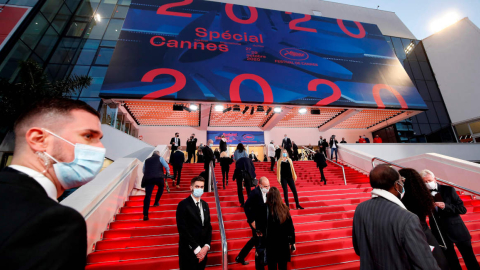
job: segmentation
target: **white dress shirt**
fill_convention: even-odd
[[[10,165],[9,167],[25,174],[29,176],[38,182],[43,188],[46,192],[48,196],[49,197],[54,200],[57,201],[57,190],[55,186],[51,180],[41,173],[30,168],[18,165]]]
[[[199,209],[202,222],[202,227],[204,224],[204,214],[202,204],[200,198],[198,199],[193,196],[193,193],[191,196],[195,203],[196,207],[200,208]],[[201,248],[199,245],[194,251],[194,253],[195,255],[199,253],[201,249]],[[206,244],[204,245],[208,247],[209,251],[210,249],[210,245]],[[197,205],[198,202],[198,207]]]
[[[268,156],[271,157],[275,157],[275,148],[273,144],[269,144],[268,147]]]

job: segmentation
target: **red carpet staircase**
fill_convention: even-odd
[[[344,185],[341,168],[331,163],[325,170],[327,185],[319,184],[320,173],[312,161],[300,161],[294,163],[298,178],[296,185],[301,204],[305,210],[291,210],[296,231],[297,251],[289,265],[289,269],[359,269],[359,258],[353,250],[351,236],[352,219],[356,205],[370,198],[370,188],[368,177],[348,167],[344,167],[348,185]],[[203,164],[184,164],[180,188],[171,187],[171,194],[165,192],[160,201],[160,207],[150,207],[149,221],[142,221],[143,196],[131,196],[104,234],[103,239],[96,244],[95,251],[88,256],[86,269],[178,269],[178,235],[175,218],[175,211],[178,203],[189,195],[190,180],[203,170]],[[246,259],[251,264],[244,266],[233,262],[241,249],[251,236],[251,231],[248,226],[243,210],[239,207],[235,182],[230,181],[235,165],[231,165],[229,185],[223,191],[220,165],[215,168],[228,246],[228,255],[229,269],[254,269],[254,249]],[[214,194],[203,194],[202,198],[210,205],[213,233],[211,249],[208,256],[208,269],[221,269],[221,242]],[[471,233],[475,253],[480,255],[480,201],[473,200],[471,196],[461,196],[469,213],[462,216]],[[282,190],[276,179],[276,173],[270,171],[268,162],[255,163],[257,177],[266,176],[272,185]],[[293,195],[289,192],[290,207],[295,207]],[[155,194],[152,197],[151,206]]]

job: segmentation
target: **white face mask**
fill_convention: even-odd
[[[266,194],[267,192],[268,194],[269,189],[265,188],[261,188],[262,193]]]
[[[437,187],[437,186],[436,182],[432,181],[427,183],[426,184],[429,189],[436,189]]]

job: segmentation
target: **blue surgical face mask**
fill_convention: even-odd
[[[399,190],[396,191],[400,193],[400,199],[404,199],[403,198],[405,194],[405,188],[403,184],[399,182],[397,182],[402,188],[402,192],[397,191]]]
[[[213,143],[212,143],[208,145],[211,147],[213,147]]]
[[[289,155],[287,153],[283,153],[283,157],[287,157]]]
[[[195,188],[193,191],[193,196],[197,198],[199,198],[203,195],[204,191],[204,189],[200,188]]]
[[[60,162],[46,152],[43,153],[57,163],[53,164],[53,166],[56,175],[61,185],[65,189],[69,189],[81,186],[91,181],[100,171],[103,165],[106,149],[78,143],[74,144],[57,135],[50,131],[45,130],[54,136],[65,141],[75,147],[75,157],[73,161],[68,163],[64,162]]]

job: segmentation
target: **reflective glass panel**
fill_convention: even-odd
[[[81,16],[86,16],[88,17],[93,16],[93,15],[97,8],[100,2],[100,0],[83,0],[81,4],[76,13],[76,15]]]
[[[108,19],[102,18],[94,18],[90,23],[87,29],[85,36],[85,38],[94,39],[102,39],[103,35],[108,24]]]
[[[51,27],[50,27],[45,34],[36,48],[35,51],[43,60],[46,60],[53,49],[59,37],[59,36],[55,30]]]
[[[54,20],[52,23],[53,26],[58,33],[61,33],[70,19],[72,14],[65,4],[62,7],[54,19]]]
[[[92,66],[88,75],[92,77],[92,82],[89,88],[88,89],[84,89],[81,94],[81,97],[94,97],[98,98],[101,87],[103,83],[104,79],[107,69],[107,67]]]
[[[21,41],[17,41],[17,42],[12,49],[0,66],[0,77],[10,79],[8,80],[12,82],[18,71],[18,63],[25,60],[29,57],[31,50]]]
[[[57,13],[60,7],[62,6],[63,2],[62,0],[47,0],[40,10],[47,19],[47,20],[51,22]]]
[[[85,40],[80,47],[80,48],[77,53],[78,57],[78,58],[76,62],[77,65],[91,65],[97,51],[100,41],[101,40]]]
[[[129,7],[125,6],[117,6],[117,7],[114,13],[114,18],[125,18],[127,14]]]
[[[112,56],[114,49],[112,48],[102,48],[100,49],[95,62],[96,65],[108,65]]]
[[[476,121],[478,122],[474,122],[469,124],[471,129],[473,133],[473,134],[477,134],[480,133],[480,121]]]
[[[71,25],[66,35],[68,36],[81,37],[87,25],[88,24],[84,22],[74,21]]]
[[[25,43],[27,45],[32,49],[36,46],[39,41],[40,41],[41,37],[48,27],[48,23],[46,19],[44,18],[42,14],[38,13],[33,20],[27,28],[21,37],[21,38]]]
[[[123,25],[124,20],[122,19],[112,19],[108,27],[104,37],[104,40],[118,40],[119,35],[121,31],[121,29]]]

